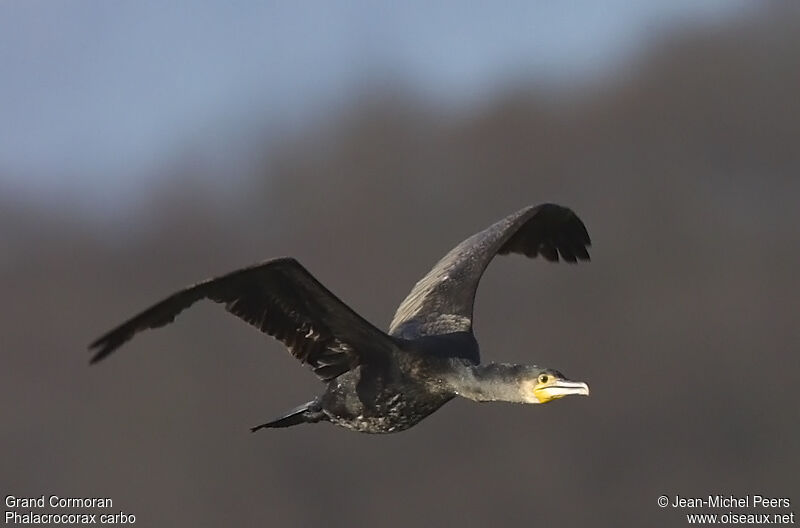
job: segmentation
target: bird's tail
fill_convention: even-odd
[[[324,418],[324,414],[319,408],[317,400],[312,400],[294,408],[282,416],[274,420],[251,428],[251,432],[255,432],[263,428],[279,428],[288,427],[304,423],[313,423],[318,422]]]

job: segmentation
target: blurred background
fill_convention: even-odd
[[[796,2],[739,1],[429,3],[123,2],[27,0],[0,3],[0,284],[6,300],[0,320],[0,488],[4,494],[109,497],[142,526],[504,526],[683,526],[685,511],[657,508],[658,495],[760,494],[800,501],[798,440],[800,207],[800,8]],[[591,264],[574,266],[506,257],[491,264],[478,293],[475,320],[484,360],[543,364],[590,383],[593,395],[539,407],[454,401],[410,431],[386,436],[359,435],[324,424],[250,434],[247,429],[303,402],[323,388],[276,343],[215,306],[199,305],[165,330],[143,334],[110,359],[90,369],[85,346],[94,338],[178,287],[270,257],[293,254],[338,296],[381,328],[415,281],[458,241],[527,204],[544,201],[568,204],[585,220],[594,241]]]

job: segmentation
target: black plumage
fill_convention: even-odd
[[[311,368],[327,387],[322,395],[253,430],[265,427],[283,427],[302,423],[328,421],[357,431],[379,433],[399,431],[411,427],[458,394],[478,401],[501,400],[537,404],[572,393],[589,394],[586,384],[569,381],[555,370],[531,366],[497,364],[479,365],[479,348],[472,332],[473,299],[481,276],[495,254],[519,253],[533,258],[539,255],[550,261],[589,260],[590,238],[583,223],[570,209],[549,203],[522,209],[463,241],[438,262],[400,305],[386,334],[366,321],[322,285],[300,263],[291,258],[274,259],[190,286],[164,299],[93,342],[92,364],[103,359],[142,330],[164,326],[196,301],[207,299],[223,304],[228,311],[284,343],[294,357]]]

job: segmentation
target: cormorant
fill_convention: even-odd
[[[587,249],[591,242],[584,224],[569,208],[547,203],[522,209],[463,241],[442,258],[401,303],[386,333],[373,326],[335,296],[293,258],[277,258],[190,286],[164,299],[93,342],[89,347],[95,351],[91,364],[105,358],[139,331],[168,325],[183,310],[202,298],[224,304],[228,311],[284,343],[294,357],[311,368],[326,386],[323,394],[252,430],[326,421],[356,431],[370,433],[392,433],[410,428],[458,395],[476,401],[501,401],[537,404],[574,394],[589,395],[587,383],[571,381],[555,369],[535,366],[491,363],[480,364],[478,344],[472,332],[473,299],[481,276],[494,255],[513,253],[572,263],[590,259]]]

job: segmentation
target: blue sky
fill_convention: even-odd
[[[472,2],[449,0],[429,2],[249,2],[61,0],[7,0],[0,3],[0,184],[37,193],[56,192],[66,189],[114,195],[145,186],[164,173],[159,169],[185,148],[211,148],[236,155],[236,131],[267,124],[274,135],[298,123],[311,123],[340,107],[367,80],[388,76],[443,104],[466,103],[484,97],[514,78],[573,83],[600,73],[637,52],[653,34],[684,23],[712,24],[744,9],[744,2],[732,0],[596,1],[540,1]]]

